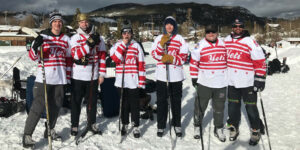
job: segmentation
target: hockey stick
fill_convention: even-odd
[[[88,117],[87,120],[88,120],[87,122],[87,126],[86,128],[79,137],[80,138],[76,139],[76,145],[78,145],[86,135],[89,130],[90,129],[92,124],[90,124],[90,118],[91,108],[92,106],[91,106],[93,98],[92,99],[93,93],[93,86],[94,82],[93,80],[94,76],[94,72],[95,62],[93,61],[92,64],[92,71],[91,80],[89,94],[89,100],[87,116]],[[93,60],[94,60],[95,56],[95,54],[98,52],[96,51],[93,55]],[[98,106],[93,106],[95,107],[96,107]]]
[[[167,93],[166,91],[168,106],[168,116],[169,124],[170,132],[170,136],[172,148],[174,147],[173,144],[174,143],[173,140],[171,132],[172,132],[171,117],[171,103],[169,89],[170,88],[169,85],[169,65],[170,64],[166,63],[166,85],[167,91],[166,89]],[[169,39],[165,44],[164,46],[165,52],[165,54],[168,54],[168,43],[170,42],[172,35],[171,35]],[[174,129],[175,131],[175,126]],[[173,115],[172,117],[174,117]]]
[[[7,71],[5,71],[5,73],[1,75],[0,81],[1,80],[2,80],[5,74],[11,69],[16,65],[14,64],[16,64],[20,61],[18,60],[22,60],[20,59],[28,52],[23,53],[20,57],[19,55],[19,58],[16,60],[15,61]]]
[[[266,118],[265,112],[263,104],[262,95],[261,97],[261,92],[259,89],[259,93],[261,105],[264,119],[264,121],[266,129],[267,137],[268,139],[269,149],[272,150],[271,146],[271,142],[269,136],[268,128]]]
[[[21,31],[30,35],[34,37],[35,39],[38,35],[35,31],[31,29],[26,27],[22,27],[21,30]],[[2,79],[7,72],[12,68],[14,67],[17,62],[19,62],[19,60],[28,52],[26,52],[20,56],[19,57],[16,61],[15,59],[15,61],[7,71],[3,74],[1,76],[0,80],[2,80]]]
[[[51,131],[49,123],[49,110],[48,106],[47,91],[46,84],[45,69],[44,62],[43,49],[41,45],[40,55],[42,64],[42,68],[43,82],[44,87],[45,103],[46,111],[46,115],[47,123],[46,121],[48,136],[48,144],[49,150],[52,150],[52,144]]]
[[[196,93],[199,107],[199,110],[202,116],[202,121],[200,123],[200,137],[202,150],[204,150],[203,134],[202,131],[202,124],[204,116],[203,112],[201,107],[200,100],[198,92],[198,84],[195,89],[196,89]]]
[[[43,83],[44,88],[44,92],[45,98],[44,97],[45,103],[46,112],[46,116],[47,122],[46,120],[48,139],[48,146],[50,150],[52,150],[52,144],[51,131],[49,123],[49,110],[48,106],[47,91],[46,84],[45,67],[44,62],[43,49],[41,45],[41,47],[40,54],[42,66]],[[31,29],[26,27],[22,27],[21,30],[26,33],[33,36],[35,38],[39,35],[34,31]]]
[[[123,57],[123,63],[122,78],[121,88],[120,95],[120,99],[119,114],[119,130],[121,134],[121,120],[122,120],[121,116],[122,112],[121,114],[122,110],[123,100],[124,84],[125,67],[125,66],[127,55],[128,48],[130,44],[130,40],[126,45],[125,51]],[[122,137],[121,139],[120,144],[122,141]],[[122,134],[120,135],[122,136]]]

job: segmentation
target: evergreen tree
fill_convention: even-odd
[[[77,29],[78,28],[77,15],[81,13],[80,9],[78,8],[76,8],[76,12],[74,16],[73,17],[73,21],[72,19],[71,26],[74,28],[72,29]]]

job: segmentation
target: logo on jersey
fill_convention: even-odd
[[[65,54],[64,50],[58,47],[52,47],[51,46],[50,51],[49,57],[64,57],[65,55]]]
[[[221,55],[209,55],[209,61],[212,62],[225,61],[225,54]]]
[[[228,58],[231,59],[240,60],[241,58],[242,52],[238,53],[240,52],[233,52],[233,50],[229,50],[228,53]]]
[[[129,57],[126,59],[126,63],[125,64],[131,65],[135,65],[136,63],[136,58],[134,57]]]

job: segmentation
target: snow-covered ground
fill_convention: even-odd
[[[97,135],[93,137],[90,132],[79,146],[74,143],[74,138],[70,136],[70,111],[62,110],[55,129],[63,138],[63,142],[53,142],[53,149],[81,149],[103,149],[107,150],[128,149],[170,149],[174,148],[180,150],[202,149],[200,141],[193,138],[193,107],[195,91],[190,80],[188,64],[184,66],[187,78],[183,83],[182,114],[182,126],[184,134],[182,139],[177,139],[173,144],[172,148],[169,133],[167,133],[161,138],[156,137],[156,115],[154,121],[146,120],[141,120],[141,138],[135,139],[131,133],[122,144],[119,143],[120,137],[118,130],[118,117],[112,118],[105,118],[100,114],[98,115],[97,122],[99,126],[104,132],[102,136]],[[278,150],[300,150],[300,142],[299,138],[300,132],[300,122],[299,118],[300,114],[299,108],[300,92],[300,47],[288,45],[277,49],[279,58],[288,57],[287,64],[290,65],[290,71],[286,74],[276,74],[267,77],[266,88],[262,94],[269,129],[272,148]],[[262,136],[262,139],[257,146],[253,147],[248,145],[249,135],[249,125],[246,119],[245,108],[242,108],[243,115],[240,127],[240,136],[236,142],[231,142],[227,139],[225,143],[221,142],[214,137],[213,130],[212,110],[209,104],[204,120],[204,143],[205,149],[220,150],[222,149],[227,150],[236,149],[240,150],[253,149],[268,149],[268,141],[266,135]],[[26,112],[20,112],[8,118],[0,118],[0,141],[1,149],[22,149],[22,136],[24,128],[24,124],[27,116]],[[18,57],[24,55],[20,61],[16,66],[21,69],[21,78],[24,79],[28,76],[35,73],[36,69],[36,64],[30,60],[25,52],[25,47],[0,47],[0,75],[2,75]],[[44,120],[40,120],[33,135],[33,139],[37,141],[35,148],[40,149],[47,149],[47,139],[43,139],[44,127]],[[154,79],[155,69],[155,62],[150,56],[146,56],[146,64],[147,78]],[[0,86],[0,96],[10,96],[10,85],[5,84]],[[86,116],[85,108],[82,108],[80,130],[82,131],[86,124]],[[151,48],[151,42],[142,43],[148,52]],[[276,56],[272,48],[264,47],[268,51],[272,52],[271,59]],[[12,70],[3,79],[10,80],[12,76]],[[154,92],[152,95],[152,103],[156,100]],[[261,106],[258,102],[258,107],[262,118]],[[227,108],[226,106],[224,121],[227,119]],[[172,134],[174,140],[174,131]]]

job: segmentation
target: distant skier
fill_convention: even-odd
[[[71,135],[75,137],[78,133],[79,120],[80,116],[82,100],[85,96],[87,104],[86,106],[87,114],[87,120],[88,130],[95,134],[103,134],[96,125],[97,101],[98,85],[103,83],[106,72],[106,66],[105,62],[106,52],[105,42],[95,30],[93,25],[90,22],[89,17],[85,14],[78,14],[77,19],[79,27],[76,34],[71,37],[71,52],[73,59],[72,75],[71,76],[72,91],[71,110]]]
[[[135,138],[140,138],[140,131],[139,127],[140,121],[140,112],[139,103],[140,105],[139,96],[139,88],[145,88],[146,75],[145,68],[144,54],[142,49],[138,43],[133,39],[132,40],[133,34],[132,27],[129,21],[125,20],[122,25],[121,33],[123,38],[117,42],[110,50],[110,55],[112,59],[116,64],[116,78],[115,85],[118,89],[120,95],[123,87],[123,99],[121,109],[121,120],[122,124],[121,135],[126,135],[128,131],[129,117],[129,113],[131,113],[131,118],[133,127],[133,134]],[[122,81],[124,85],[122,88]]]
[[[257,91],[263,91],[265,86],[265,81],[266,69],[265,56],[261,47],[257,43],[256,41],[251,38],[247,30],[244,30],[244,23],[240,19],[236,19],[232,25],[232,33],[224,39],[227,52],[228,76],[229,80],[228,95],[228,113],[229,117],[227,121],[227,127],[230,131],[230,141],[235,141],[239,133],[239,125],[241,118],[241,98],[244,101],[251,128],[251,136],[249,144],[252,145],[256,145],[260,139],[262,133],[264,135],[264,126],[259,116],[257,105]]]
[[[223,126],[224,108],[226,97],[226,92],[228,84],[227,75],[227,64],[226,62],[227,58],[225,46],[224,42],[218,38],[218,30],[216,25],[208,25],[205,29],[205,38],[198,43],[195,48],[191,53],[190,68],[190,73],[192,80],[193,86],[196,88],[197,96],[195,99],[194,108],[194,121],[195,131],[194,138],[197,139],[201,138],[200,132],[202,121],[208,104],[210,99],[212,99],[213,114],[214,122],[214,134],[220,141],[225,142],[226,138],[223,130]]]
[[[168,102],[167,100],[170,96],[172,115],[172,126],[174,126],[176,135],[180,138],[182,136],[181,125],[181,109],[182,87],[182,82],[185,78],[183,67],[183,65],[187,58],[188,49],[184,40],[181,35],[177,34],[178,30],[176,21],[173,17],[169,16],[164,20],[164,24],[163,35],[159,35],[155,40],[152,46],[152,57],[158,62],[156,66],[157,94],[157,136],[162,137],[165,129],[168,116]],[[167,64],[169,69],[168,72],[166,72]],[[169,86],[167,90],[167,80],[169,84]],[[168,79],[166,79],[166,73],[168,74]]]
[[[34,96],[34,100],[32,105],[27,119],[26,120],[23,139],[23,147],[30,147],[34,146],[35,142],[32,138],[32,135],[39,120],[42,114],[45,110],[45,93],[43,83],[43,79],[40,52],[41,48],[43,51],[44,62],[47,93],[48,99],[49,117],[50,121],[49,121],[51,137],[54,141],[61,137],[55,133],[54,129],[59,113],[59,111],[63,103],[64,97],[64,85],[70,82],[70,76],[71,58],[69,41],[69,37],[65,35],[61,32],[63,26],[63,22],[62,15],[58,12],[52,12],[50,15],[50,19],[49,23],[51,28],[41,31],[41,34],[35,39],[29,52],[29,57],[33,60],[38,62],[38,70],[33,92]],[[48,137],[47,127],[44,133],[44,138]]]

